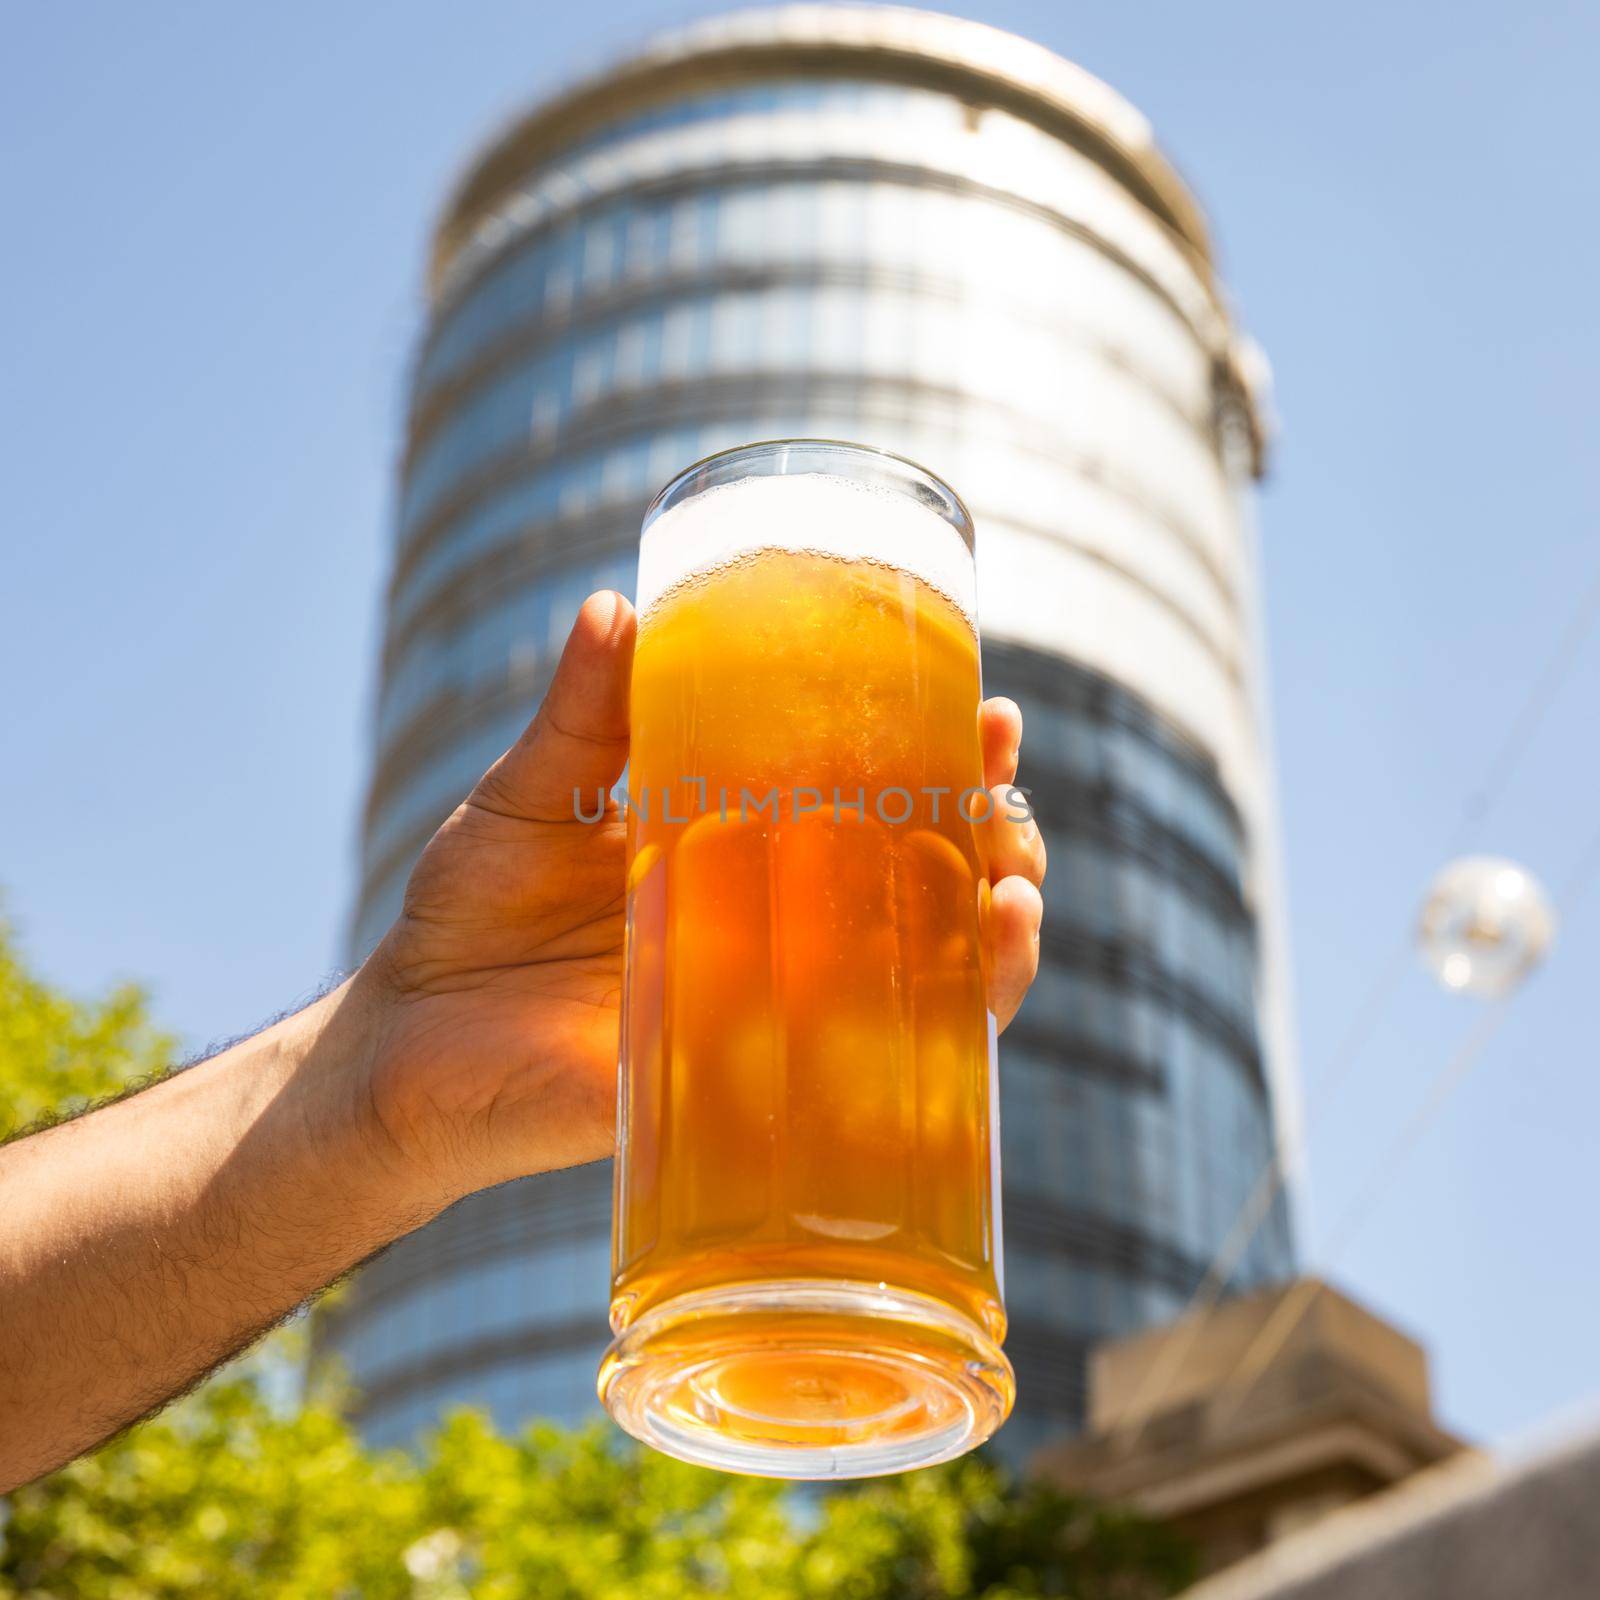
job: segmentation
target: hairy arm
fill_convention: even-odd
[[[425,1221],[452,1197],[423,1189],[415,1171],[405,1171],[372,1109],[366,1064],[373,1034],[360,991],[348,984],[262,1033],[123,1101],[0,1148],[0,1491],[26,1481],[105,1438],[186,1387],[364,1256]]]

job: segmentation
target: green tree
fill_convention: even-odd
[[[572,1432],[539,1425],[508,1439],[471,1411],[455,1414],[414,1453],[370,1451],[353,1433],[331,1384],[290,1405],[282,1400],[283,1341],[275,1354],[248,1356],[160,1415],[0,1504],[0,1596],[31,1600],[335,1600],[522,1600],[679,1600],[700,1596],[758,1596],[781,1600],[1151,1600],[1177,1591],[1192,1576],[1188,1551],[1160,1526],[1012,1481],[997,1467],[977,1459],[800,1501],[781,1484],[702,1471],[634,1447],[603,1425]],[[89,1005],[72,1001],[27,972],[10,932],[0,923],[0,1136],[55,1114],[64,1114],[170,1069],[173,1042],[151,1025],[144,996],[128,987]]]

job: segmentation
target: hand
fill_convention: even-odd
[[[512,1177],[601,1158],[612,1151],[624,932],[626,825],[613,803],[599,823],[577,819],[572,795],[611,789],[627,762],[629,682],[635,633],[633,608],[616,593],[592,595],[581,610],[544,703],[528,729],[435,835],[413,871],[400,918],[354,981],[374,1030],[371,1105],[395,1153],[445,1200]],[[986,781],[998,798],[984,840],[992,887],[992,1003],[1002,1026],[1011,1020],[1036,972],[1045,853],[1036,826],[1004,820],[1005,791],[1015,777],[1022,718],[1011,701],[989,700],[980,711]]]

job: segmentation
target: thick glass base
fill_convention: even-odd
[[[796,1280],[739,1284],[683,1295],[651,1309],[619,1334],[600,1365],[599,1398],[626,1432],[670,1456],[727,1471],[799,1479],[867,1477],[929,1465],[961,1455],[990,1437],[1009,1414],[1015,1395],[1014,1373],[998,1347],[975,1323],[930,1297],[886,1287],[842,1281]]]

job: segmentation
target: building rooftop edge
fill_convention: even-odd
[[[1157,145],[1147,119],[1110,86],[1044,46],[981,22],[900,6],[805,3],[725,12],[656,36],[641,49],[549,96],[518,115],[477,149],[449,194],[434,230],[427,277],[430,296],[436,293],[476,217],[541,157],[633,107],[702,87],[767,75],[776,65],[802,76],[867,68],[871,75],[946,88],[1004,106],[1055,133],[1091,147],[1098,158],[1181,242],[1208,280],[1212,263],[1206,218],[1187,186]]]

